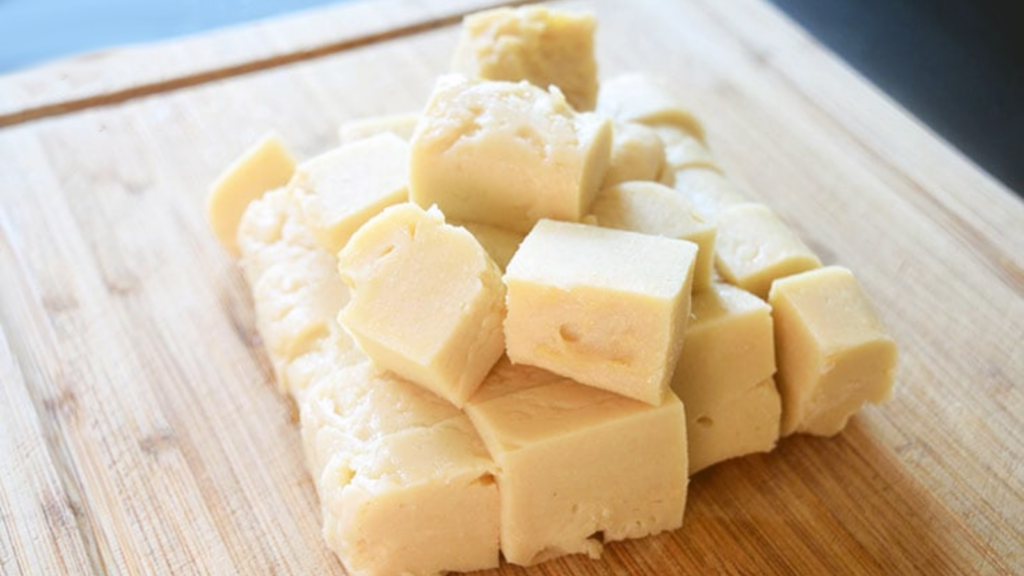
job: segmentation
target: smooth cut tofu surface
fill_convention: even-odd
[[[611,121],[593,113],[575,113],[555,87],[548,92],[526,82],[472,81],[453,75],[440,77],[411,141],[410,178],[411,200],[425,208],[435,204],[452,220],[487,224],[525,234],[542,218],[577,221],[586,214],[604,178],[610,155],[612,135]]]
[[[505,276],[508,310],[504,326],[508,356],[513,362],[534,365],[587,384],[655,405],[662,404],[683,343],[683,336],[689,316],[694,263],[699,248],[692,242],[592,226],[543,220],[529,233],[509,265]]]
[[[553,85],[558,87],[577,111],[589,111],[594,109],[598,89],[597,66],[594,54],[594,32],[597,22],[592,14],[550,9],[542,6],[526,6],[518,8],[501,8],[471,14],[464,19],[460,41],[453,64],[453,71],[469,76],[492,80],[517,81],[525,80],[543,89]]]
[[[783,402],[782,435],[799,432],[825,436],[834,435],[844,428],[849,418],[867,402],[880,403],[892,394],[897,358],[896,344],[886,331],[866,292],[850,271],[839,266],[829,266],[776,281],[768,299],[773,309],[778,369],[777,379]]]
[[[748,453],[769,451],[779,438],[780,400],[772,377],[776,370],[773,328],[770,305],[740,288],[715,282],[709,290],[695,294],[691,305],[691,315],[681,356],[672,381],[672,388],[687,407],[691,475],[718,462]]]
[[[820,267],[821,261],[788,226],[768,207],[758,204],[743,204],[726,209],[717,217],[718,235],[716,247],[716,266],[726,281],[765,299],[773,282],[777,279]]]
[[[490,378],[465,408],[495,461],[501,504],[501,549],[507,561],[527,566],[566,554],[601,555],[602,542],[594,536],[600,531],[605,542],[634,538],[680,527],[688,488],[685,415],[682,403],[673,394],[666,394],[658,405],[653,406],[562,378],[546,379],[530,367],[505,365],[492,393]],[[516,370],[525,375],[526,382],[516,385]]]
[[[687,409],[687,426],[690,475],[723,461],[750,454],[768,452],[774,448],[780,436],[781,400],[775,382],[770,378],[759,383],[739,396],[734,396],[720,403],[702,408]]]
[[[425,211],[410,202],[387,209],[362,227],[339,255],[339,272],[352,291],[351,300],[340,315],[340,321],[376,364],[422,386],[460,407],[468,399],[504,351],[503,321],[505,308],[505,290],[499,269],[472,235],[464,229],[446,224],[442,214],[436,209]]]
[[[774,336],[771,308],[766,302],[743,290],[726,284],[716,283],[709,290],[695,294],[692,300],[690,321],[687,328],[683,349],[672,380],[672,388],[684,403],[696,412],[742,394],[758,383],[772,377],[776,370]]]
[[[395,134],[383,133],[368,138],[349,143],[302,163],[298,168],[289,186],[306,193],[302,198],[303,210],[315,239],[327,251],[336,254],[363,224],[389,206],[406,201],[408,197],[408,144]]]
[[[284,186],[291,178],[295,169],[295,161],[292,155],[276,135],[268,134],[257,142],[225,170],[212,185],[206,197],[206,213],[207,221],[219,243],[233,255],[240,255],[240,250],[237,240],[239,224],[249,204],[271,190]]]
[[[699,292],[710,287],[715,256],[716,226],[699,213],[688,199],[674,190],[658,183],[632,181],[602,189],[591,208],[599,226],[692,241],[699,246],[694,268],[693,289]]]

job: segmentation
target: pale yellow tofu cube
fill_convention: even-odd
[[[603,183],[604,188],[626,181],[650,181],[657,180],[663,171],[665,163],[665,146],[662,140],[654,130],[644,125],[630,122],[615,122],[610,164]]]
[[[766,299],[773,280],[820,267],[820,260],[786,224],[768,207],[758,204],[744,204],[731,207],[720,213],[717,220],[718,234],[716,249],[716,266],[726,281]]]
[[[236,236],[242,216],[249,204],[269,191],[283,186],[288,183],[295,169],[295,162],[291,154],[275,134],[269,134],[257,142],[225,170],[213,184],[206,198],[206,214],[208,223],[220,244],[234,255],[240,254]]]
[[[309,226],[318,243],[332,255],[341,249],[360,226],[388,206],[406,201],[408,197],[408,171],[409,149],[407,143],[394,134],[385,133],[353,142],[302,163],[298,168],[289,186],[305,193],[302,197],[302,206]]]
[[[780,436],[780,424],[781,406],[780,395],[773,380],[769,378],[759,383],[741,395],[698,411],[687,405],[687,424],[689,459],[689,472],[691,476],[712,465],[733,458],[750,454],[768,452],[774,448]]]
[[[687,240],[698,244],[698,253],[694,268],[693,290],[700,291],[710,287],[715,255],[716,227],[702,216],[687,198],[672,189],[657,183],[632,181],[623,183],[606,188],[600,192],[592,207],[592,212],[599,226]]]
[[[452,222],[453,225],[462,226],[471,233],[503,272],[526,235],[490,225],[471,222]]]
[[[725,209],[751,201],[715,168],[709,168],[691,167],[673,172],[671,177],[672,187],[687,197],[704,216],[715,221]]]
[[[552,85],[557,86],[576,110],[585,111],[593,110],[597,97],[597,65],[594,54],[594,33],[596,22],[592,14],[555,10],[540,6],[526,6],[518,8],[500,8],[471,14],[464,19],[460,41],[453,64],[453,70],[467,76],[493,80],[516,81],[525,80],[545,90]]]
[[[775,353],[771,307],[763,300],[739,288],[725,284],[715,283],[710,289],[693,295],[691,306],[691,314],[684,341],[683,349],[672,380],[672,389],[692,412],[696,412],[743,393],[758,383],[771,377],[776,372]]]
[[[668,84],[659,78],[634,73],[617,76],[603,83],[598,96],[597,111],[621,121],[642,123],[650,126],[661,125],[671,125],[679,127],[699,140],[704,141],[704,129],[692,112],[685,108],[680,99]]]
[[[342,122],[338,132],[340,144],[345,144],[385,133],[390,133],[406,141],[410,140],[420,116],[415,112],[393,114],[353,119]]]
[[[324,536],[328,545],[341,559],[347,574],[354,576],[385,576],[399,574],[433,575],[453,571],[471,571],[498,567],[499,557],[499,499],[493,462],[468,418],[459,416],[425,428],[410,428],[369,443],[356,453],[338,453],[328,463],[317,482],[324,515]]]
[[[684,405],[669,392],[654,406],[564,379],[548,382],[529,367],[513,366],[503,371],[497,393],[490,393],[490,378],[477,395],[465,408],[495,461],[501,504],[501,548],[505,559],[515,564],[530,565],[566,554],[582,553],[598,558],[604,542],[640,537],[681,527],[687,491],[687,461]],[[515,386],[516,370],[525,370],[526,383]]]
[[[447,76],[439,79],[411,142],[410,179],[411,199],[424,208],[436,204],[450,219],[488,224],[526,234],[541,217],[575,222],[587,213],[607,169],[612,137],[610,120],[591,113],[577,114],[556,89],[548,92],[528,83],[472,81],[456,76]]]
[[[340,321],[376,364],[416,383],[459,406],[471,395],[504,351],[503,325],[505,292],[499,269],[472,235],[464,229],[446,224],[442,214],[435,208],[427,212],[410,202],[386,209],[362,227],[339,254],[339,272],[352,291],[351,301],[340,314]]]
[[[725,284],[714,284],[710,289],[694,295],[683,350],[672,381],[672,389],[687,406],[691,474],[720,461],[751,452],[771,450],[779,436],[780,400],[773,382],[770,393],[761,386],[775,374],[775,355],[771,308],[764,301],[741,289]]]
[[[836,434],[845,426],[848,420],[865,402],[879,403],[891,396],[897,359],[896,344],[886,331],[866,293],[851,272],[845,268],[830,266],[777,280],[772,286],[769,301],[773,309],[778,368],[777,379],[783,402],[782,435],[801,432],[825,436]]]
[[[698,248],[693,242],[579,224],[543,220],[528,234],[510,263],[506,275],[508,313],[504,325],[508,357],[514,362],[541,367],[579,381],[654,405],[661,405],[678,358],[689,314],[693,270]]]

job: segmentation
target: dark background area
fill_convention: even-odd
[[[1024,0],[770,0],[820,40],[935,131],[1020,195],[1024,193]]]
[[[1020,195],[1024,192],[1024,0],[770,0],[931,128]],[[72,54],[97,50],[116,45],[165,38],[329,3],[331,0],[0,0],[0,74]]]

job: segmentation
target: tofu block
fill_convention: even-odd
[[[206,214],[208,223],[219,243],[236,257],[240,252],[236,237],[241,218],[249,203],[259,198],[269,191],[283,186],[288,183],[295,169],[295,162],[291,154],[275,134],[268,134],[257,142],[225,170],[212,185],[206,197]]]
[[[527,6],[518,8],[500,8],[471,14],[463,20],[462,31],[452,70],[468,76],[491,80],[516,81],[525,80],[545,90],[552,85],[557,86],[576,110],[583,111],[593,110],[596,102],[598,85],[596,60],[594,54],[594,33],[596,21],[592,14],[555,10],[540,6]]]
[[[443,216],[435,207],[427,212],[410,202],[387,209],[362,227],[339,254],[339,272],[352,291],[351,300],[340,315],[340,321],[376,364],[420,385],[458,406],[468,399],[504,351],[503,325],[505,292],[499,269],[472,235],[464,229],[446,224]]]
[[[459,416],[426,428],[413,428],[378,439],[354,454],[338,453],[329,461],[317,483],[323,509],[325,541],[342,561],[347,574],[354,576],[385,576],[397,574],[427,575],[497,568],[499,559],[499,498],[494,476],[494,464],[468,418]]]
[[[541,217],[576,222],[587,213],[608,166],[612,138],[610,120],[591,113],[576,114],[557,90],[546,91],[527,83],[472,81],[456,76],[447,76],[439,79],[411,142],[410,179],[411,200],[425,208],[435,204],[451,219],[487,224],[526,234]]]
[[[675,176],[677,172],[690,168],[700,168],[714,170],[721,174],[722,170],[708,147],[704,142],[678,126],[669,124],[662,125],[658,124],[651,127],[663,143],[665,160],[663,170],[660,176],[662,183],[672,187],[675,183]]]
[[[614,126],[611,157],[610,164],[603,183],[603,188],[627,181],[648,181],[657,180],[665,166],[665,144],[655,131],[645,125],[629,122],[616,122]]]
[[[687,240],[698,244],[698,253],[694,268],[693,290],[700,291],[710,287],[715,255],[716,226],[699,214],[688,199],[674,190],[658,183],[633,181],[623,183],[606,188],[600,192],[592,207],[592,212],[599,226]]]
[[[692,202],[699,212],[712,221],[716,221],[721,213],[728,208],[741,204],[750,203],[749,199],[742,193],[716,169],[692,167],[673,171],[671,178],[673,188],[684,195]],[[662,181],[667,180],[663,176]]]
[[[672,379],[672,388],[691,412],[696,413],[744,393],[758,383],[772,377],[776,370],[773,326],[770,307],[766,302],[744,290],[725,284],[716,283],[708,290],[693,295],[691,306],[691,313],[680,358]]]
[[[390,133],[407,142],[411,138],[419,118],[419,114],[415,112],[393,114],[353,119],[343,121],[339,127],[339,140],[342,145],[385,133]]]
[[[305,193],[302,197],[302,207],[315,239],[324,249],[333,254],[339,251],[360,226],[389,206],[408,200],[408,144],[396,135],[388,132],[347,144],[305,162],[299,166],[289,186]]]
[[[768,297],[773,311],[779,389],[782,395],[783,409],[781,431],[783,435],[800,432],[823,436],[834,435],[844,428],[848,420],[865,402],[879,403],[891,396],[897,360],[897,345],[888,334],[863,288],[849,270],[834,265],[776,280]]]
[[[718,235],[716,247],[716,265],[726,281],[765,299],[774,280],[819,267],[821,263],[819,259],[785,223],[768,207],[758,204],[744,204],[728,208],[717,217]]]
[[[672,389],[684,403],[687,409],[691,474],[723,460],[753,452],[771,450],[779,436],[780,399],[771,376],[775,373],[775,354],[771,308],[762,300],[736,287],[724,284],[714,284],[710,289],[694,295],[682,353],[672,381]]]
[[[298,193],[278,189],[253,202],[244,214],[240,224],[238,238],[242,253],[242,269],[252,289],[257,329],[264,343],[280,389],[292,393],[298,400],[309,380],[293,385],[288,373],[292,364],[308,355],[333,354],[344,355],[352,345],[341,332],[334,319],[349,298],[348,289],[337,275],[335,258],[317,246],[306,226],[299,204]]]
[[[532,367],[510,365],[500,373],[499,391],[492,394],[490,377],[465,408],[495,461],[501,504],[501,550],[507,561],[522,565],[532,565],[561,555],[583,553],[595,558],[600,555],[603,543],[648,535],[681,527],[687,491],[687,459],[684,405],[670,393],[654,406],[562,378],[546,382]],[[516,386],[516,370],[525,370],[526,383]]]
[[[642,123],[650,126],[661,125],[675,125],[701,141],[705,139],[703,127],[697,119],[683,104],[667,83],[660,79],[642,74],[633,73],[617,76],[603,83],[598,96],[597,111],[620,121]]]
[[[708,467],[733,458],[750,454],[768,452],[774,449],[780,435],[781,402],[779,393],[773,380],[769,378],[759,383],[742,395],[734,397],[719,404],[696,410],[687,405],[687,420],[689,471],[690,476]]]
[[[508,356],[513,362],[534,365],[587,384],[658,406],[662,403],[683,342],[683,336],[689,316],[693,269],[699,247],[693,242],[571,223],[543,220],[527,236],[510,263],[505,276],[508,311],[504,326]]]
[[[453,225],[461,226],[471,233],[486,251],[502,272],[506,269],[509,262],[517,250],[525,235],[500,228],[491,225],[469,222],[452,222]]]

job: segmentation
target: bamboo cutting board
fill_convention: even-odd
[[[276,391],[254,327],[248,291],[234,262],[217,246],[203,223],[202,201],[207,185],[223,167],[263,132],[275,128],[304,158],[330,147],[342,118],[417,109],[451,58],[459,14],[486,3],[386,0],[374,9],[355,4],[165,45],[109,53],[103,63],[72,61],[0,79],[0,272],[0,572],[7,574],[342,574],[342,568],[320,541],[318,503],[303,464],[293,408]],[[504,565],[496,574],[798,573],[802,574],[1021,573],[1024,565],[1024,204],[885,98],[762,0],[592,1],[557,4],[592,9],[599,15],[599,59],[604,77],[632,69],[667,75],[705,122],[712,147],[732,178],[779,212],[825,260],[855,269],[902,347],[897,393],[891,402],[865,410],[836,438],[787,437],[775,452],[723,463],[693,478],[683,530],[608,546],[601,561],[567,557],[529,569]]]

